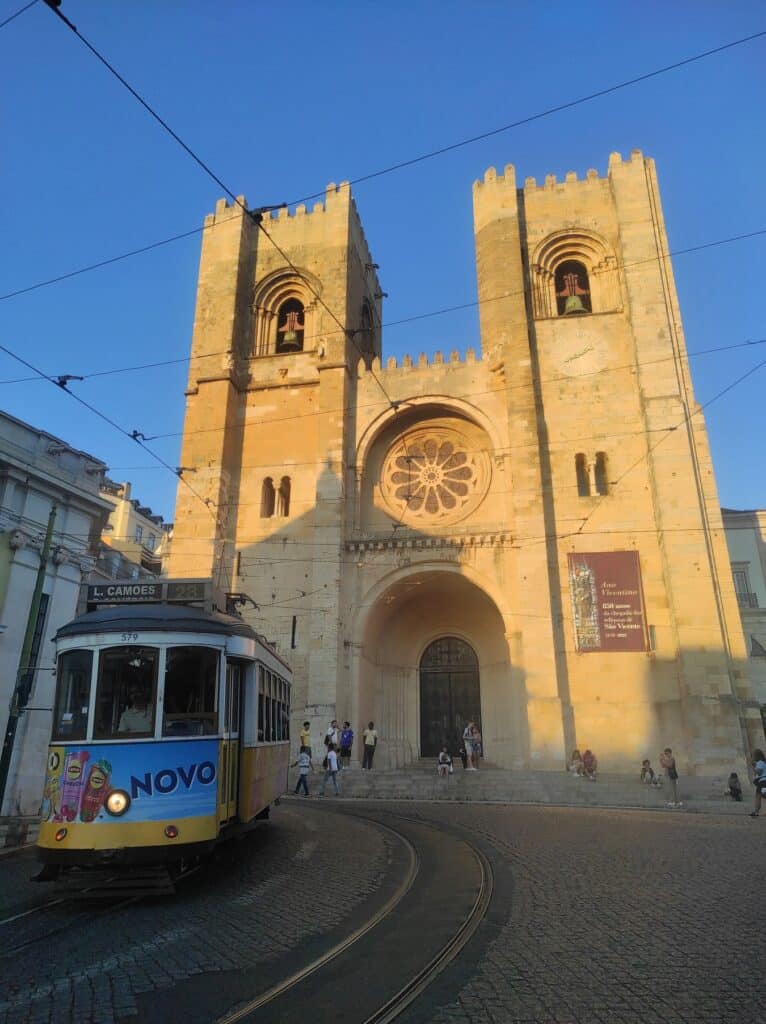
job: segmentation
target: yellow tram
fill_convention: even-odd
[[[215,610],[215,597],[209,581],[167,581],[106,584],[88,588],[88,612],[62,627],[56,635],[57,684],[38,852],[45,866],[41,878],[51,878],[68,868],[187,864],[208,852],[221,839],[268,815],[270,805],[287,789],[291,669],[239,616]]]

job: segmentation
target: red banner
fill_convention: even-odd
[[[648,649],[638,551],[617,551],[610,552],[568,554],[570,591],[573,611],[575,641],[579,652],[621,651],[644,651]]]

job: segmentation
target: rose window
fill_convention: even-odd
[[[475,507],[484,495],[488,482],[488,463],[486,452],[471,450],[469,442],[456,431],[448,428],[434,428],[415,432],[399,439],[389,452],[383,466],[381,489],[387,503],[395,508],[398,518],[427,519],[438,522],[450,522],[463,517]]]

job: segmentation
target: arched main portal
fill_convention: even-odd
[[[481,731],[481,707],[479,665],[476,653],[468,643],[454,636],[446,636],[433,641],[425,650],[420,661],[420,754],[424,757],[437,756],[445,743],[453,755],[457,753],[466,723],[473,721]]]

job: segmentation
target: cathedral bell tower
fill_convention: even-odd
[[[294,694],[294,706],[314,707],[322,720],[334,710],[338,636],[339,560],[344,526],[344,466],[353,461],[348,452],[357,363],[380,357],[382,293],[348,183],[328,186],[324,202],[265,214],[260,224],[240,206],[220,201],[204,223],[180,472],[196,493],[179,483],[170,574],[176,576],[213,576],[225,590],[247,592],[258,604],[281,611],[249,613],[253,626],[279,645],[308,691]],[[324,554],[314,559],[312,548]]]

